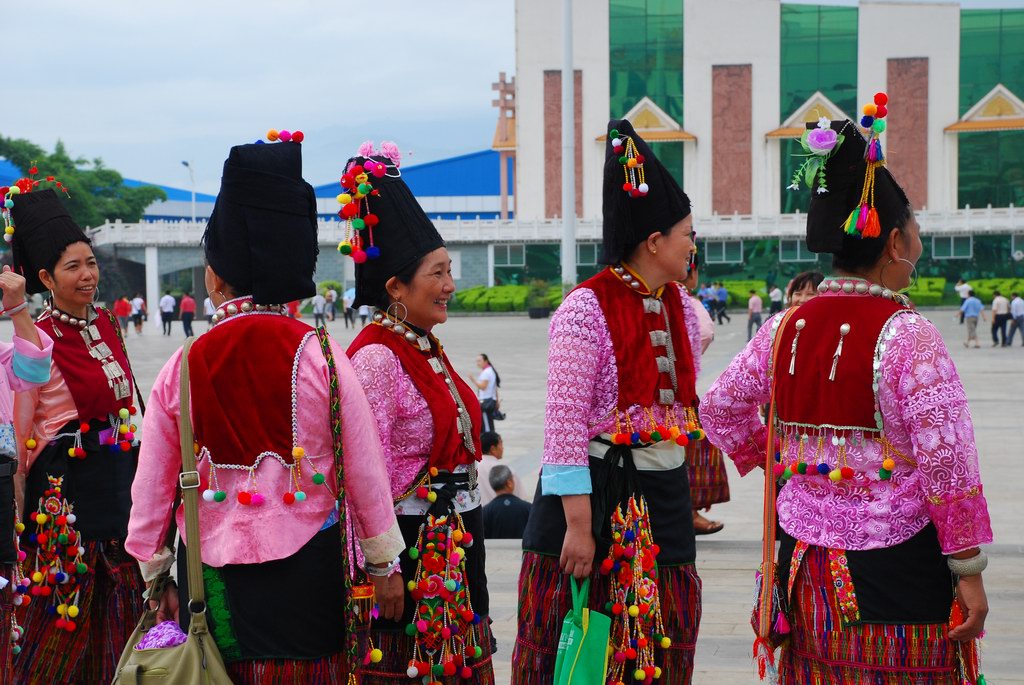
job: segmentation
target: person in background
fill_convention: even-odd
[[[954,288],[954,289],[961,299],[961,305],[969,296],[972,289],[969,283],[962,278],[960,278]],[[963,309],[960,310],[960,323],[963,324],[965,319]]]
[[[195,317],[196,309],[196,301],[191,295],[189,291],[185,291],[182,296],[180,304],[180,312],[184,333],[186,337],[190,337],[194,335],[192,325]]]
[[[314,327],[319,327],[325,325],[327,309],[327,297],[319,292],[311,298],[311,302],[314,318]]]
[[[163,333],[166,337],[171,335],[171,327],[174,316],[176,300],[168,289],[159,301],[159,306]]]
[[[147,307],[146,302],[141,293],[137,292],[131,301],[132,308],[131,315],[132,319],[137,335],[142,335],[143,331],[143,323],[147,317]]]
[[[113,312],[120,326],[123,335],[127,335],[128,330],[128,326],[132,311],[132,305],[126,294],[114,301],[113,308]]]
[[[748,300],[748,322],[747,326],[748,338],[748,342],[753,337],[753,333],[760,329],[762,322],[763,301],[757,294],[755,290],[749,290],[750,296]]]
[[[1013,292],[1010,307],[1010,314],[1011,318],[1008,339],[1008,345],[1012,346],[1015,333],[1020,329],[1022,337],[1022,345],[1024,345],[1024,300],[1018,292]]]
[[[973,290],[968,290],[968,296],[963,302],[961,306],[961,312],[964,316],[964,320],[967,328],[967,340],[963,343],[965,347],[969,347],[970,342],[973,341],[975,348],[981,347],[977,337],[977,329],[979,318],[986,322],[983,304],[980,299],[976,297]]]
[[[334,322],[336,315],[337,291],[332,288],[328,288],[324,293],[325,301],[325,319]]]
[[[288,316],[293,319],[301,319],[301,300],[293,300],[295,301],[290,301],[287,305]]]
[[[13,422],[13,391],[27,391],[49,381],[53,342],[46,333],[35,326],[25,299],[26,280],[5,265],[0,277],[3,300],[3,314],[9,316],[14,326],[13,342],[0,342],[0,465],[0,674],[10,674],[13,666],[11,659],[20,649],[20,637],[15,638],[21,631],[13,616],[14,608],[25,601],[15,590],[22,576],[18,571],[20,547],[17,543],[17,524],[20,520],[16,510],[14,482],[18,464],[17,443]]]
[[[707,535],[716,533],[724,529],[724,524],[703,516],[701,509],[708,513],[713,505],[729,501],[730,495],[727,473],[722,453],[705,438],[698,440],[691,440],[686,446],[686,463],[688,474],[695,535]],[[691,294],[691,301],[700,332],[701,352],[702,356],[713,341],[715,324],[711,316],[705,308],[698,306]],[[689,275],[682,283],[688,292],[698,283],[699,260],[698,255],[694,253],[691,259]]]
[[[781,311],[783,307],[783,291],[777,286],[779,285],[773,283],[770,287],[768,295],[769,296],[770,304],[769,317]]]
[[[786,297],[789,306],[799,306],[812,299],[818,294],[817,289],[819,285],[824,279],[823,273],[815,271],[804,271],[793,278],[788,287]]]
[[[1010,301],[997,290],[994,294],[992,305],[992,314],[993,314],[991,331],[993,347],[999,346],[1008,347],[1007,336],[1007,325],[1010,319]]]
[[[352,307],[353,299],[347,295],[342,298],[342,309],[343,317],[346,329],[350,327],[355,328],[355,312]]]
[[[715,292],[717,312],[717,321],[719,325],[723,325],[723,317],[727,322],[731,322],[731,318],[726,311],[729,300],[729,294],[723,282],[715,283]]]
[[[216,309],[213,304],[211,297],[207,296],[204,300],[204,316],[208,324],[208,326],[212,326],[213,322],[213,317],[216,312]]]
[[[364,327],[367,323],[368,318],[370,315],[371,311],[369,306],[364,304],[359,307],[358,311],[362,326]]]
[[[491,487],[488,479],[490,471],[503,460],[504,448],[502,437],[497,432],[482,432],[481,437],[481,447],[483,456],[477,467],[478,473],[478,479],[482,505],[486,505],[495,498],[495,492]],[[524,487],[520,479],[516,475],[515,494],[519,497],[525,499],[529,498],[529,494]]]
[[[482,430],[485,432],[494,431],[494,416],[498,408],[498,389],[500,385],[500,377],[490,362],[487,354],[480,354],[475,361],[481,371],[477,377],[470,375],[471,382],[476,386],[483,416]]]
[[[31,309],[31,314],[33,319],[38,318],[43,313],[45,301],[41,293],[33,293],[29,298]]]
[[[531,504],[515,495],[516,479],[510,468],[504,465],[497,465],[490,472],[488,479],[489,484],[496,494],[495,498],[483,507],[483,519],[485,539],[522,539],[530,514]]]

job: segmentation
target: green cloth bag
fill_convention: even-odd
[[[581,588],[572,577],[572,588],[573,608],[565,615],[557,649],[553,685],[606,685],[611,620],[609,616],[590,610],[588,606],[590,579],[584,580]]]

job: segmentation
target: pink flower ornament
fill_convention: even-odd
[[[816,128],[808,132],[807,139],[807,145],[811,152],[818,155],[826,155],[834,149],[838,141],[838,133],[830,128]]]

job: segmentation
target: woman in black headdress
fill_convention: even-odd
[[[548,363],[548,386],[542,475],[523,540],[524,556],[519,582],[518,636],[513,657],[513,682],[522,685],[551,684],[562,618],[572,606],[570,577],[590,579],[590,608],[612,615],[610,682],[644,680],[676,685],[690,682],[700,614],[700,580],[695,568],[695,543],[685,451],[690,441],[701,439],[695,385],[701,353],[700,334],[693,303],[683,287],[694,248],[690,200],[627,120],[609,122],[604,179],[604,263],[611,265],[570,293],[552,319]]]
[[[88,238],[70,216],[53,189],[25,192],[12,199],[14,269],[26,277],[28,292],[51,292],[44,313],[35,324],[54,340],[50,380],[40,388],[18,393],[15,405],[15,422],[19,443],[19,472],[24,481],[21,505],[26,528],[21,538],[29,584],[22,607],[24,635],[21,654],[15,659],[15,681],[57,683],[108,682],[141,608],[142,580],[137,567],[123,547],[131,504],[130,490],[137,462],[135,386],[119,326],[110,311],[93,306],[101,275]]]
[[[447,306],[455,289],[450,260],[442,239],[402,179],[397,148],[385,142],[380,152],[367,145],[346,165],[341,198],[350,236],[340,247],[356,259],[356,306],[375,307],[371,325],[364,327],[348,351],[371,406],[384,449],[395,510],[408,548],[394,569],[409,587],[400,621],[374,620],[370,647],[380,649],[384,660],[360,669],[363,685],[405,682],[411,677],[437,682],[487,685],[493,682],[483,528],[476,465],[480,458],[480,406],[474,393],[454,369],[432,329],[447,320]]]
[[[386,476],[366,399],[342,350],[324,333],[286,315],[286,303],[312,296],[318,248],[315,192],[302,178],[301,137],[291,134],[287,143],[236,145],[225,162],[221,190],[203,240],[207,260],[206,285],[217,308],[213,326],[188,349],[190,407],[199,476],[200,546],[207,603],[206,621],[235,684],[348,683],[355,660],[355,600],[362,598],[368,613],[375,595],[383,613],[398,612],[402,586],[375,575],[373,584],[352,587],[353,533],[366,566],[386,568],[404,546],[389,502]],[[166,538],[173,517],[184,532],[183,506],[173,507],[181,464],[179,377],[183,352],[179,349],[161,370],[151,394],[145,446],[141,453],[126,547],[139,561],[149,584],[166,575],[175,559]],[[184,539],[178,547],[178,593],[165,593],[161,611],[168,620],[188,603],[186,555],[195,553],[194,540]],[[182,609],[176,617],[187,630],[190,613]]]
[[[811,123],[803,140],[814,190],[807,217],[807,246],[813,252],[833,254],[833,274],[820,283],[817,296],[769,320],[705,394],[700,409],[708,434],[733,460],[741,474],[765,467],[764,570],[755,623],[755,650],[763,678],[773,665],[775,647],[782,646],[778,675],[781,683],[955,685],[980,682],[974,640],[983,630],[988,607],[981,574],[988,560],[979,547],[992,541],[992,529],[982,485],[970,411],[960,378],[937,329],[898,292],[909,287],[923,252],[919,226],[908,198],[886,166],[879,135],[884,130],[887,99],[881,92],[866,107],[860,128],[851,120]],[[777,503],[780,546],[773,574]],[[758,418],[758,407],[770,402],[767,426]],[[776,479],[787,481],[776,500]]]

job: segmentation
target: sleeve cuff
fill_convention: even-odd
[[[402,533],[396,520],[386,532],[376,536],[360,540],[360,545],[366,562],[373,564],[384,564],[389,563],[399,556],[406,547]]]
[[[43,330],[37,329],[42,347],[41,349],[34,344],[15,334],[12,339],[15,353],[22,356],[33,359],[44,359],[49,361],[52,353],[53,341]]]
[[[569,465],[545,464],[542,469],[541,477],[542,495],[573,495],[590,494],[592,490],[592,484],[589,467],[585,466]]]
[[[986,501],[980,485],[952,495],[934,496],[928,498],[928,508],[930,517],[936,527],[943,553],[948,555],[985,544],[989,544],[994,540]]]
[[[149,561],[143,562],[139,561],[140,570],[144,581],[148,583],[168,571],[174,563],[175,557],[172,551],[166,547],[162,547]]]

